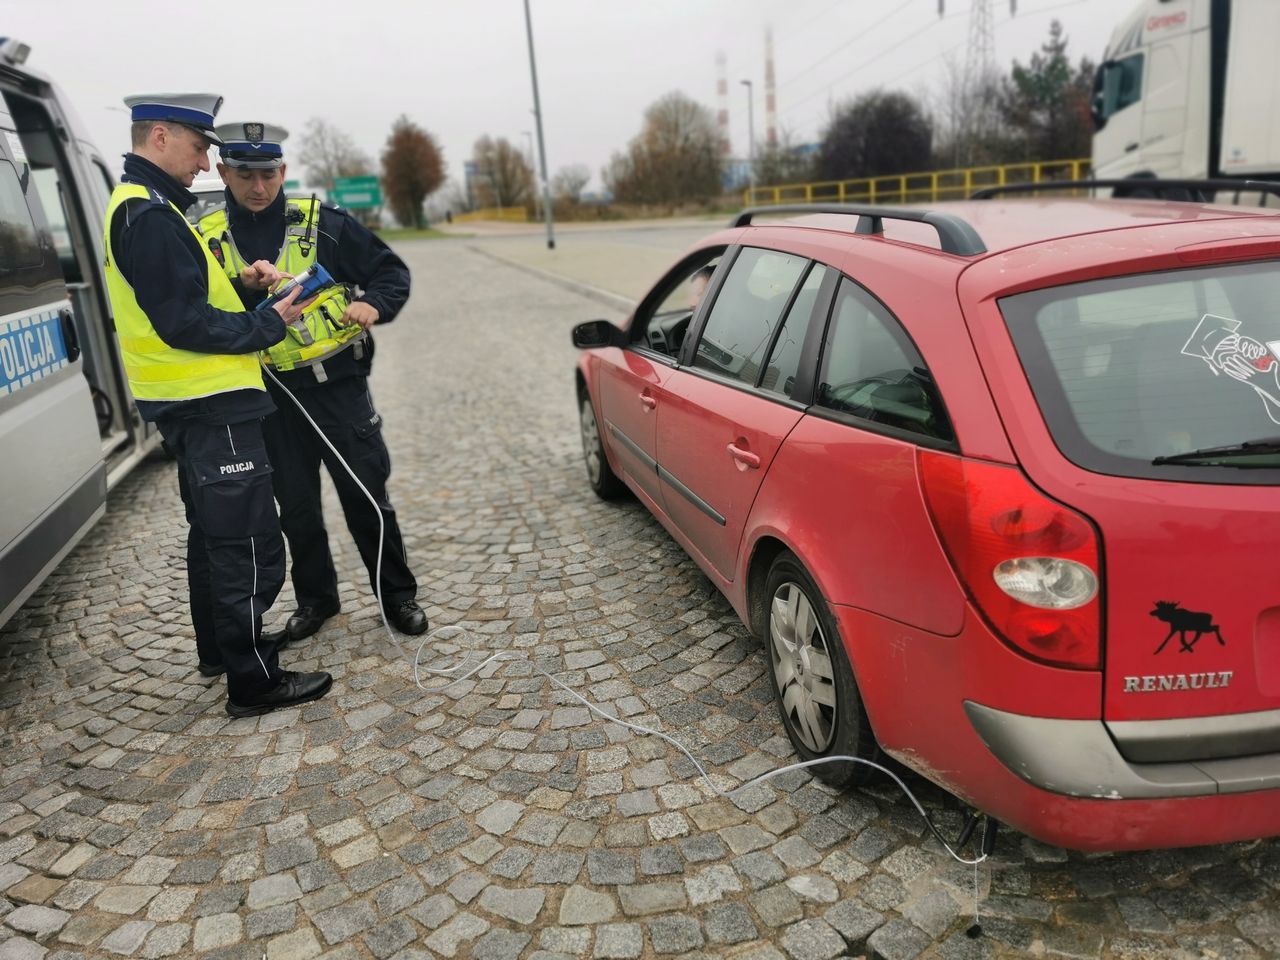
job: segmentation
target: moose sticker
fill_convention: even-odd
[[[1169,632],[1153,653],[1157,656],[1177,633],[1179,641],[1179,652],[1193,652],[1196,645],[1204,634],[1214,634],[1220,647],[1226,645],[1218,626],[1210,613],[1192,611],[1182,608],[1178,602],[1162,601],[1155,601],[1155,606],[1149,615],[1170,625]],[[1190,633],[1194,634],[1189,642],[1186,636]]]
[[[1181,350],[1181,354],[1203,360],[1215,375],[1224,374],[1233,379],[1249,385],[1260,399],[1269,418],[1280,426],[1280,340],[1263,342],[1239,333],[1242,321],[1206,314],[1201,319]]]

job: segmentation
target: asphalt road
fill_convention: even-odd
[[[599,721],[521,662],[499,663],[458,684],[431,677],[415,687],[410,663],[417,645],[387,640],[331,488],[325,493],[344,609],[320,634],[282,655],[287,667],[333,671],[333,693],[311,706],[233,722],[222,711],[223,683],[199,677],[185,600],[184,527],[173,465],[154,461],[113,492],[108,514],[0,634],[0,960],[85,957],[352,958],[622,958],[676,956],[811,960],[841,956],[1255,958],[1280,955],[1280,842],[1083,857],[1002,832],[992,860],[975,871],[983,934],[972,940],[975,870],[951,863],[891,783],[840,794],[797,772],[725,801],[704,786],[672,746]],[[562,236],[558,257],[540,260],[538,237],[407,242],[416,293],[398,322],[378,332],[373,389],[393,455],[392,491],[431,622],[463,629],[426,647],[423,662],[448,663],[461,651],[519,651],[607,710],[678,735],[727,787],[793,758],[774,711],[762,650],[692,563],[637,503],[601,504],[584,484],[575,416],[568,328],[576,321],[618,312],[528,269],[552,272],[631,296],[709,226]],[[959,805],[918,777],[906,778],[947,831],[959,829]],[[275,616],[293,609],[287,589]]]

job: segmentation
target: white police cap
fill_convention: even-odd
[[[223,102],[221,95],[202,93],[141,94],[124,98],[124,103],[130,108],[133,122],[148,121],[179,123],[195,129],[216,145],[222,142],[215,133],[214,119]]]
[[[282,141],[288,137],[288,131],[281,127],[261,122],[222,123],[215,129],[221,139],[220,156],[221,162],[228,166],[257,169],[269,169],[279,167],[283,162]]]

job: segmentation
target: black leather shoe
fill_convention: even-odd
[[[224,664],[211,664],[200,662],[198,664],[198,671],[202,676],[210,678],[216,677],[225,674],[226,668]]]
[[[226,713],[235,718],[243,718],[264,714],[273,710],[296,705],[322,698],[332,687],[332,676],[326,672],[314,672],[304,673],[285,671],[279,685],[272,690],[257,696],[250,703],[237,703],[228,698],[226,705]]]
[[[386,610],[387,617],[391,624],[400,632],[409,635],[419,635],[426,632],[429,626],[426,614],[414,600],[404,600]]]
[[[278,650],[284,648],[291,640],[287,628],[282,628],[272,631],[264,631],[259,638],[259,642],[262,646],[274,648]]]
[[[301,606],[288,620],[285,628],[288,634],[288,642],[295,642],[311,636],[319,630],[325,621],[340,611],[340,604],[336,602],[329,606]]]

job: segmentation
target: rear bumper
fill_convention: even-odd
[[[1010,713],[967,701],[964,705],[970,722],[989,750],[1009,770],[1034,787],[1066,796],[1105,799],[1154,799],[1235,794],[1280,788],[1280,754],[1273,753],[1237,758],[1155,763],[1130,763],[1121,754],[1101,721],[1052,719]]]
[[[1134,763],[1123,759],[1099,718],[1102,701],[1101,674],[1057,669],[1034,663],[1011,652],[970,610],[959,636],[941,637],[851,607],[833,607],[871,722],[881,745],[901,762],[1007,825],[1047,843],[1079,850],[1113,850],[1192,846],[1280,835],[1280,755],[1217,761]]]

